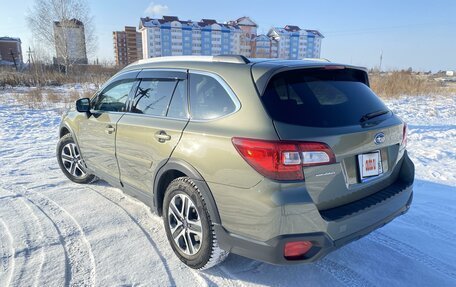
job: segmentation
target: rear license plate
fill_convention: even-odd
[[[382,174],[383,172],[380,150],[372,152],[358,155],[358,160],[360,171],[360,175],[361,181],[364,181],[370,178],[378,176]]]

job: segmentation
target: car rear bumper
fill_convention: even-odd
[[[413,190],[414,167],[406,153],[398,177],[395,183],[376,193],[360,200],[335,209],[320,212],[321,219],[326,223],[321,225],[321,231],[306,233],[285,234],[274,237],[266,241],[257,240],[229,232],[222,225],[215,225],[215,231],[221,248],[230,252],[253,259],[275,264],[289,264],[313,262],[323,257],[332,251],[360,238],[383,226],[397,217],[407,212],[412,202]],[[313,247],[302,257],[298,260],[287,260],[284,256],[284,247],[287,242],[310,241]],[[302,218],[302,224],[310,224],[311,218]]]
[[[410,197],[406,205],[392,214],[378,222],[361,230],[340,239],[334,240],[325,232],[310,233],[304,234],[282,235],[271,239],[266,242],[262,242],[250,239],[230,233],[224,229],[221,225],[216,225],[215,229],[219,244],[221,248],[238,255],[265,262],[280,265],[302,263],[309,263],[320,259],[329,253],[351,242],[359,239],[390,222],[395,218],[407,212],[412,202],[413,193],[410,193]],[[293,241],[308,241],[312,242],[313,246],[301,260],[286,260],[283,253],[285,244]]]

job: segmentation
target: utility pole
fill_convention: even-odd
[[[28,56],[28,61],[26,62],[30,65],[32,65],[34,60],[33,59],[33,53],[35,53],[31,50],[30,45],[27,52]]]
[[[10,50],[10,54],[13,60],[13,61],[16,71],[18,71],[18,69],[14,53],[11,48]]]
[[[382,66],[383,54],[383,50],[381,50],[380,58],[379,71],[380,72],[381,72]]]
[[[31,50],[30,45],[27,51],[28,58],[27,65],[29,71],[32,72],[33,72],[34,69],[36,73],[37,73],[34,61],[34,56],[33,58],[34,51]]]

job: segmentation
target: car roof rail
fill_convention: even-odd
[[[233,63],[246,64],[250,63],[250,60],[244,56],[240,55],[217,55],[213,56],[169,56],[157,57],[145,59],[140,60],[135,63],[140,64],[153,63],[168,62],[182,61],[209,62],[218,62]]]
[[[237,63],[246,64],[250,63],[250,60],[246,57],[242,55],[217,55],[212,57],[214,57],[214,60],[212,61],[220,62],[224,62]]]
[[[326,62],[332,62],[328,59],[324,58],[302,58],[301,60],[313,61]]]

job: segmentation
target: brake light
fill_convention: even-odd
[[[408,128],[406,123],[404,123],[403,128],[403,136],[401,144],[402,149],[403,148],[405,148],[407,144],[407,138]]]
[[[323,67],[325,68],[323,69],[328,70],[340,70],[345,69],[345,66],[335,65],[328,65]]]
[[[304,180],[304,175],[302,169],[303,166],[312,166],[335,163],[335,156],[331,149],[324,143],[312,142],[278,141],[270,141],[235,137],[232,140],[233,144],[243,158],[259,173],[268,178],[276,180]]]
[[[302,259],[303,256],[311,249],[312,245],[312,243],[308,241],[298,241],[294,242],[287,242],[284,247],[284,257],[288,260],[297,260]]]

